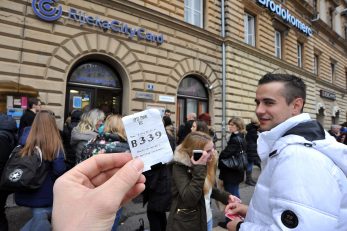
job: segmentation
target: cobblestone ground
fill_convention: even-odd
[[[146,214],[146,208],[142,206],[142,198],[138,197],[133,201],[129,203],[124,207],[123,211],[122,220],[121,224],[118,229],[120,231],[135,231],[139,226],[139,219],[143,219],[145,223],[145,229],[149,230],[149,226],[148,221]],[[13,199],[12,194],[8,199],[6,212],[9,222],[9,231],[17,231],[30,219],[31,215],[30,209],[24,207],[16,206]],[[224,213],[218,209],[215,201],[213,201],[212,206],[213,213],[214,231],[219,231],[226,230],[217,226],[218,222],[224,221]],[[243,183],[240,183],[240,191],[241,199],[244,203],[248,204],[253,194],[254,188]],[[254,169],[253,175],[257,178],[260,172],[256,166]]]

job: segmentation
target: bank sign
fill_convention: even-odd
[[[259,4],[262,6],[267,8],[274,13],[275,13],[280,17],[287,23],[291,24],[292,25],[308,36],[312,36],[313,33],[311,28],[292,15],[290,13],[288,9],[283,8],[281,4],[277,4],[273,2],[275,1],[269,0],[257,0],[258,4]]]
[[[145,40],[151,42],[155,42],[161,45],[164,41],[163,34],[156,35],[156,34],[147,31],[143,28],[135,28],[131,27],[127,24],[117,20],[113,20],[111,21],[99,18],[98,16],[94,17],[89,15],[85,12],[71,8],[67,12],[63,12],[68,15],[68,19],[79,22],[81,26],[86,24],[90,26],[94,26],[103,29],[105,32],[109,30],[115,33],[121,33],[125,35],[131,39],[136,36],[140,40]],[[36,16],[45,21],[51,22],[59,19],[63,14],[62,6],[58,4],[58,0],[32,0],[32,8]]]

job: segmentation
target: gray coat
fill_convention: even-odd
[[[81,153],[84,147],[88,142],[88,141],[97,137],[98,133],[97,133],[93,131],[87,131],[82,133],[78,128],[79,127],[74,127],[71,133],[71,139],[70,143],[73,150],[75,154],[76,158],[76,164],[78,164],[81,160]]]

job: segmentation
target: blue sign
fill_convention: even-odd
[[[51,6],[56,4],[58,0],[33,0],[32,3],[32,7],[34,12],[37,16],[43,20],[48,21],[54,21],[58,19],[62,16],[62,6],[58,6],[57,8]]]
[[[312,29],[308,26],[292,15],[290,13],[288,9],[282,8],[282,6],[281,4],[277,5],[274,1],[270,0],[257,0],[258,3],[264,7],[268,8],[270,10],[274,13],[275,13],[280,17],[286,22],[291,24],[297,28],[301,31],[308,36],[312,36],[313,34]]]
[[[71,7],[67,13],[68,15],[68,19],[70,19],[79,22],[82,27],[85,24],[92,26],[98,27],[105,31],[105,32],[109,30],[112,32],[125,34],[127,36],[131,39],[136,36],[140,40],[146,40],[150,42],[155,42],[161,45],[164,41],[163,33],[158,35],[147,31],[143,28],[132,28],[127,24],[120,21],[115,20],[109,21],[104,19],[100,19],[98,16],[94,17],[86,14],[86,12],[72,8]],[[61,5],[55,7],[53,6],[57,5],[58,0],[33,0],[32,5],[33,10],[36,15],[41,19],[45,21],[53,21],[58,20],[62,15],[63,11]]]

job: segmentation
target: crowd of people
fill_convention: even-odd
[[[144,205],[147,204],[147,215],[151,231],[212,230],[213,224],[211,206],[211,200],[215,199],[226,205],[225,213],[237,215],[218,224],[231,231],[238,230],[347,230],[347,150],[346,146],[347,124],[333,125],[327,133],[317,121],[311,119],[303,110],[306,99],[306,85],[299,77],[286,74],[266,74],[259,81],[256,93],[256,116],[246,126],[242,117],[231,117],[228,122],[229,134],[226,147],[218,153],[215,147],[219,139],[213,127],[211,116],[207,113],[200,114],[188,113],[185,122],[179,126],[177,132],[173,123],[170,110],[165,111],[162,120],[173,153],[173,160],[167,164],[161,163],[152,166],[151,170],[142,173],[143,163],[138,159],[132,159],[121,115],[114,115],[99,109],[74,110],[65,122],[63,131],[59,131],[55,119],[54,113],[41,108],[41,102],[37,99],[29,99],[28,108],[22,116],[18,132],[13,118],[0,114],[0,147],[2,151],[0,158],[0,166],[2,170],[12,150],[18,144],[22,146],[21,155],[29,155],[36,146],[42,150],[43,158],[50,166],[47,178],[39,189],[31,192],[15,192],[15,200],[18,205],[30,207],[32,211],[32,217],[20,230],[117,230],[123,205],[142,192]],[[256,187],[249,206],[242,204],[240,199],[239,184],[244,181],[249,186]],[[5,208],[6,198],[12,192],[0,190],[0,230],[8,230]],[[241,168],[233,168],[224,164],[223,160],[236,161],[242,154],[246,154],[247,164]],[[258,180],[253,179],[252,172],[254,166],[261,168],[261,174]],[[223,184],[223,188],[216,188],[218,178]],[[197,159],[194,155],[196,150],[202,153]]]

